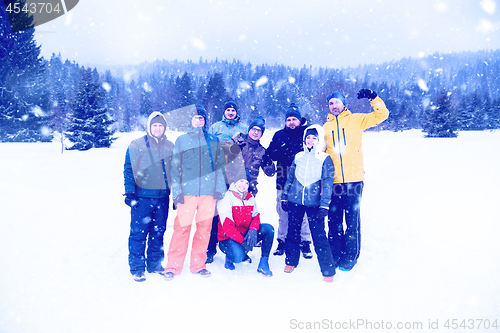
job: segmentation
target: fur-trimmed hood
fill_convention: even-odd
[[[303,144],[304,150],[308,149],[305,143],[306,135],[307,131],[310,129],[314,129],[317,131],[318,135],[318,144],[312,148],[317,153],[325,151],[326,147],[325,132],[322,126],[321,126],[317,124],[313,124],[313,125],[307,127],[304,132],[303,139]]]
[[[167,122],[165,117],[162,113],[158,111],[155,111],[150,114],[150,115],[147,122],[146,131],[148,135],[149,136],[156,139],[158,142],[158,139],[152,135],[151,130],[151,123],[154,117],[161,116],[165,122],[165,130],[163,134],[164,137],[167,127]]]

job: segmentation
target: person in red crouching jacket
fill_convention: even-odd
[[[260,223],[260,214],[257,208],[255,198],[248,190],[252,177],[249,170],[245,168],[238,173],[234,181],[230,186],[223,199],[218,202],[217,207],[219,214],[218,236],[219,246],[222,252],[226,254],[225,268],[231,270],[235,269],[234,263],[240,263],[245,257],[248,252],[252,251],[257,242],[262,241],[261,252],[261,256],[257,271],[266,276],[272,276],[268,261],[274,237],[274,229],[272,225],[264,223]]]

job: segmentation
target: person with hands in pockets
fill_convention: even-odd
[[[364,183],[364,173],[362,147],[362,135],[365,130],[381,123],[388,118],[389,112],[383,101],[374,91],[367,89],[361,89],[357,94],[358,99],[369,99],[374,112],[368,113],[352,113],[347,109],[345,96],[339,91],[334,92],[327,97],[329,112],[327,122],[323,125],[327,147],[326,151],[332,158],[335,168],[333,192],[328,214],[329,231],[328,236],[335,264],[341,271],[350,271],[355,265],[359,257],[361,237],[360,228],[360,205]],[[344,217],[346,226],[344,231]]]
[[[131,142],[126,153],[124,168],[125,202],[131,209],[131,222],[129,240],[129,254],[128,259],[131,273],[135,281],[140,282],[145,281],[144,271],[163,274],[162,262],[164,258],[163,241],[168,215],[170,186],[168,177],[170,170],[174,144],[165,137],[166,120],[162,113],[154,112],[149,116],[146,128],[146,135]],[[147,242],[147,252],[145,256],[146,244]]]
[[[272,276],[268,261],[274,236],[274,229],[272,225],[260,222],[260,214],[257,208],[255,198],[249,191],[249,182],[253,179],[249,170],[245,168],[237,174],[234,181],[230,186],[223,199],[218,202],[217,207],[219,214],[219,224],[218,233],[219,247],[222,252],[226,254],[225,264],[225,268],[229,270],[235,270],[235,265],[233,264],[242,262],[246,255],[253,250],[258,241],[262,241],[261,250],[261,257],[258,266],[257,271],[265,276]]]
[[[335,274],[335,268],[331,251],[325,229],[325,218],[328,214],[328,210],[332,194],[334,167],[331,157],[323,151],[325,147],[324,132],[320,125],[313,125],[306,128],[303,138],[304,146],[303,151],[296,154],[289,172],[281,198],[281,203],[283,210],[288,212],[288,229],[285,242],[286,265],[284,271],[289,274],[297,267],[300,257],[300,231],[304,216],[307,216],[313,244],[318,260],[321,272],[325,282],[332,282]]]

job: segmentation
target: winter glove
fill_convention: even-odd
[[[321,207],[321,209],[320,207],[317,213],[317,219],[323,222],[325,217],[328,215],[328,209],[326,208]]]
[[[367,98],[371,100],[377,97],[377,93],[369,89],[363,88],[358,92],[357,97],[358,99]]]
[[[286,200],[281,200],[281,205],[282,209],[286,212],[288,212],[289,208],[288,207],[288,201]]]
[[[213,199],[220,200],[224,197],[221,193],[217,192],[216,191],[213,197],[215,198]]]
[[[254,229],[249,229],[245,237],[243,242],[241,244],[245,250],[245,252],[249,252],[252,251],[257,242],[257,231]]]
[[[125,193],[126,198],[125,199],[125,204],[132,208],[138,206],[139,203],[136,197],[135,193],[131,192],[126,192],[128,193]]]

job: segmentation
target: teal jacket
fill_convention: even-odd
[[[248,134],[248,127],[240,122],[240,117],[238,114],[235,119],[229,120],[223,114],[223,119],[220,121],[212,125],[209,130],[209,133],[214,135],[218,137],[221,142],[226,142],[230,140],[235,133],[240,132],[243,134]]]
[[[171,170],[172,197],[175,198],[180,194],[198,196],[208,195],[213,196],[218,192],[221,196],[226,192],[225,177],[225,173],[224,169],[226,164],[224,153],[220,142],[217,137],[206,132],[205,128],[195,128],[189,125],[187,133],[178,137],[175,143],[173,154]]]

